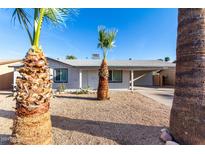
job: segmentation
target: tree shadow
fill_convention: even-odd
[[[51,117],[52,121],[52,126],[58,128],[65,130],[74,131],[76,131],[99,137],[103,137],[115,141],[119,144],[127,145],[131,145],[148,144],[146,145],[155,144],[162,144],[162,143],[159,138],[161,127],[157,126],[147,126],[136,124],[127,124],[110,122],[98,121],[86,120],[76,119],[72,119],[65,117],[57,116],[53,116]]]
[[[90,97],[76,96],[54,96],[57,98],[65,98],[72,99],[85,100],[98,101],[98,99],[94,97]]]
[[[15,112],[13,111],[9,111],[0,109],[0,117],[3,117],[9,119],[13,119],[15,115]]]
[[[173,99],[174,95],[172,94],[155,94],[165,98],[169,99]]]
[[[13,95],[13,92],[0,92],[0,95],[9,95],[7,96]]]
[[[0,145],[8,145],[12,144],[10,143],[10,139],[11,135],[1,134],[0,135]]]
[[[73,119],[65,117],[53,115],[51,117],[52,123],[52,127],[54,127],[62,129],[62,130],[75,131],[87,134],[94,136],[106,138],[114,141],[118,143],[118,144],[129,145],[139,145],[143,144],[147,145],[154,144],[154,145],[159,144],[163,144],[159,138],[160,132],[160,130],[164,127],[158,126],[148,126],[137,124],[133,124],[119,123],[102,121],[98,121],[79,119]],[[8,118],[9,119],[13,119],[15,115],[15,112],[13,111],[0,110],[0,117]],[[0,134],[0,144],[9,144],[9,139],[10,135]]]
[[[1,117],[9,119],[13,119],[15,115],[15,112],[13,111],[9,111],[0,109],[0,117]],[[0,134],[0,145],[9,145],[10,143],[10,139],[11,135],[7,134]]]

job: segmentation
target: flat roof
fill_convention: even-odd
[[[108,64],[108,66],[113,67],[174,67],[177,65],[174,63],[161,61],[159,60],[107,60]],[[101,64],[102,60],[64,60],[61,62],[66,63],[72,66],[79,67],[99,67]]]
[[[20,59],[0,59],[0,65],[10,64],[11,63],[20,62],[22,60]]]
[[[165,68],[163,67],[170,68],[175,68],[176,64],[175,63],[160,61],[162,60],[107,60],[109,68],[110,67],[118,67],[135,68]],[[101,65],[102,61],[103,60],[91,60],[93,59],[85,60],[79,60],[81,59],[75,60],[64,60],[56,59],[48,57],[46,58],[49,60],[54,60],[60,63],[63,63],[69,65],[73,67],[98,67]],[[22,62],[21,64],[14,65],[13,67],[18,67],[22,66]]]

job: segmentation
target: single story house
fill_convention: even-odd
[[[0,90],[10,90],[14,87],[11,85],[13,85],[13,81],[14,69],[13,67],[10,67],[10,65],[15,65],[19,63],[20,63],[21,60],[19,59],[11,59],[9,60],[0,60]]]
[[[133,90],[135,86],[150,86],[174,85],[175,71],[175,65],[174,63],[159,61],[161,60],[108,60],[109,72],[109,85],[110,89],[129,89]],[[88,60],[63,60],[55,59],[47,57],[50,69],[50,75],[53,80],[53,89],[57,89],[63,84],[66,89],[80,89],[84,88],[97,89],[98,85],[98,71],[102,60],[86,59]],[[15,84],[15,78],[19,75],[17,71],[14,71],[14,86]],[[162,78],[160,74],[166,74],[165,78]],[[15,70],[19,65],[14,66]]]

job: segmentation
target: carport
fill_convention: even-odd
[[[154,74],[156,74],[158,73],[161,78],[164,74],[166,74],[166,77],[169,78],[169,83],[174,83],[175,69],[176,68],[168,67],[163,66],[165,67],[152,67],[134,68],[130,70],[130,82],[129,80],[130,86],[130,90],[132,90],[133,91],[135,86],[154,86],[155,84],[154,78]],[[161,82],[162,82],[159,77],[159,85],[156,86],[160,86],[162,85]],[[170,73],[169,73],[171,70],[172,72]],[[174,73],[172,73],[173,71],[174,70]],[[166,73],[164,73],[165,71]]]

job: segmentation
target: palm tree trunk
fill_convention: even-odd
[[[99,72],[99,82],[97,94],[97,99],[101,100],[105,100],[109,99],[109,89],[108,78],[109,74],[108,67],[106,59],[103,59]]]
[[[12,136],[11,143],[14,144],[52,144],[51,122],[49,109],[50,103],[50,98],[52,94],[51,84],[51,80],[49,78],[49,70],[47,61],[43,53],[40,49],[35,48],[35,49],[31,48],[28,52],[24,60],[24,66],[19,69],[21,76],[16,79],[17,88],[16,105],[16,116],[14,120]]]
[[[184,144],[205,144],[205,87],[205,9],[179,9],[178,20],[177,50],[176,73],[176,78],[174,99],[172,109],[171,108],[170,127],[171,132],[177,142]]]

